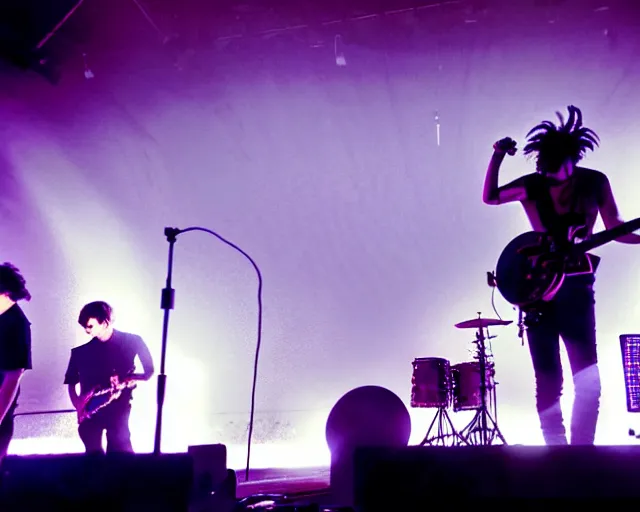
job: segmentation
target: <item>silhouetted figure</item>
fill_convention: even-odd
[[[523,151],[527,155],[535,154],[537,158],[536,172],[521,177],[502,187],[497,186],[499,169],[506,154],[515,154],[516,142],[509,138],[504,138],[494,144],[494,153],[490,161],[485,178],[483,199],[486,204],[497,205],[515,201],[521,201],[534,231],[549,233],[557,241],[566,242],[574,232],[576,240],[589,238],[593,232],[593,227],[599,212],[607,230],[623,223],[607,177],[602,172],[577,166],[585,153],[598,145],[599,139],[596,133],[582,125],[582,113],[577,107],[568,106],[569,116],[566,122],[558,112],[559,126],[547,120],[536,126],[527,134],[528,142]],[[563,381],[559,341],[561,336],[566,346],[574,381],[575,395],[571,425],[571,444],[593,444],[598,416],[601,387],[597,362],[594,288],[595,272],[599,258],[593,258],[596,263],[591,273],[567,276],[554,298],[524,309],[528,341],[536,379],[536,400],[542,431],[546,444],[568,444],[560,404]],[[618,243],[640,244],[640,236],[632,233],[617,238]]]
[[[106,430],[107,452],[128,453],[133,452],[130,435],[129,422],[133,386],[136,381],[148,381],[154,373],[153,359],[146,345],[140,336],[115,330],[113,326],[111,306],[105,302],[100,301],[87,304],[81,310],[78,321],[88,334],[94,336],[89,342],[71,350],[71,354],[64,381],[67,386],[71,402],[78,412],[79,433],[88,454],[103,453],[102,436]],[[136,355],[140,358],[144,372],[140,374],[133,374]],[[80,395],[76,390],[80,383]]]
[[[5,263],[0,266],[0,464],[6,455],[14,430],[14,414],[17,407],[21,380],[26,370],[32,369],[31,350],[31,324],[17,302],[21,300],[30,300],[31,296],[26,287],[26,281],[15,266],[9,263]]]

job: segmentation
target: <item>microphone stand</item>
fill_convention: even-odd
[[[258,361],[262,335],[262,292],[263,284],[262,275],[258,266],[249,254],[236,245],[210,229],[195,226],[182,229],[165,227],[164,233],[169,243],[168,268],[165,288],[162,290],[161,301],[161,307],[164,311],[160,371],[158,376],[157,397],[157,412],[154,451],[154,455],[160,455],[161,451],[162,418],[166,387],[166,379],[165,368],[169,320],[170,310],[174,309],[175,292],[172,286],[172,281],[174,246],[178,235],[192,231],[200,231],[210,234],[242,254],[251,264],[255,270],[258,278],[258,323],[257,330],[258,334],[256,348],[252,389],[251,396],[251,408],[248,432],[247,451],[246,481],[249,479],[249,473],[251,449],[255,410],[255,403]]]
[[[176,228],[165,228],[164,233],[169,243],[168,265],[166,285],[161,294],[161,307],[164,311],[160,367],[160,372],[158,376],[157,397],[157,411],[155,435],[154,448],[154,455],[160,455],[161,449],[162,419],[166,388],[166,377],[165,370],[168,330],[170,310],[174,309],[175,291],[172,287],[173,259],[174,251],[174,247],[177,237],[182,231]]]

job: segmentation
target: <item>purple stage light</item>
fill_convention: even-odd
[[[620,340],[627,401],[627,408],[628,412],[640,412],[640,334],[622,334]]]

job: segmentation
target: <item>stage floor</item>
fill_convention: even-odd
[[[571,446],[549,447],[528,446],[444,447],[369,448],[358,452],[354,466],[354,483],[364,511],[377,512],[379,503],[397,503],[397,510],[416,510],[415,505],[427,502],[440,494],[454,494],[458,501],[480,498],[569,498],[573,499],[614,498],[640,498],[637,476],[640,472],[640,446]],[[129,460],[123,469],[143,478],[131,478],[136,486],[116,475],[108,486],[102,477],[112,475],[109,464],[98,472],[86,471],[86,460],[83,456],[11,457],[6,458],[7,490],[20,496],[32,496],[34,491],[46,491],[51,495],[75,493],[78,479],[95,486],[95,493],[105,486],[112,497],[114,483],[131,492],[148,492],[155,505],[166,495],[188,487],[180,478],[191,463],[186,454],[163,455],[160,462],[148,453]],[[251,469],[248,481],[242,469],[236,470],[236,500],[252,497],[289,506],[314,504],[323,507],[334,505],[329,491],[330,473],[327,465],[303,468]],[[205,499],[206,503],[222,500],[235,502],[232,487],[225,487],[230,493],[218,492]],[[124,459],[113,459],[111,463],[121,463]],[[146,482],[155,482],[151,491]],[[160,488],[156,482],[164,482]]]
[[[276,469],[262,469],[250,470],[249,480],[245,481],[245,470],[237,470],[237,477],[238,483],[237,494],[238,499],[258,494],[275,494],[291,496],[323,494],[328,493],[329,487],[329,467],[316,467],[314,468]]]

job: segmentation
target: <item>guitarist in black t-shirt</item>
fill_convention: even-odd
[[[21,300],[30,300],[31,296],[27,289],[25,280],[16,267],[9,263],[5,263],[0,266],[0,464],[6,455],[14,431],[14,415],[20,390],[20,383],[25,371],[32,368],[31,355],[31,324],[17,302]]]
[[[133,452],[130,436],[129,419],[131,408],[132,389],[137,381],[148,381],[154,373],[153,359],[146,345],[140,336],[115,330],[113,327],[111,306],[105,302],[99,301],[87,304],[81,310],[78,322],[92,338],[88,343],[72,349],[70,358],[64,381],[68,388],[69,395],[73,405],[78,412],[78,431],[88,453],[96,453],[103,452],[102,437],[106,430],[107,452]],[[136,355],[140,358],[143,368],[143,374],[133,374]],[[76,388],[80,384],[80,395]]]
[[[536,154],[536,172],[521,177],[501,187],[498,179],[499,169],[506,154],[516,154],[516,142],[505,137],[494,144],[494,152],[489,163],[484,184],[483,201],[491,206],[516,201],[521,202],[535,232],[544,233],[559,246],[577,240],[587,240],[592,236],[594,224],[599,213],[607,230],[623,224],[607,176],[601,172],[577,166],[587,150],[592,150],[600,143],[597,134],[582,125],[582,113],[577,107],[568,106],[569,116],[567,122],[558,112],[559,126],[547,120],[536,126],[527,134],[528,140],[523,152],[527,155]],[[546,444],[568,444],[560,403],[563,381],[559,341],[561,337],[564,341],[573,375],[575,394],[571,426],[571,444],[593,444],[596,430],[601,388],[597,360],[595,325],[594,273],[600,259],[593,257],[591,269],[565,277],[555,295],[525,309],[528,341],[536,380],[536,402],[542,431]],[[640,244],[640,235],[628,232],[614,239],[620,243]]]

